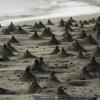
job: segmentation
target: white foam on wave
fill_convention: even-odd
[[[81,0],[36,0],[38,1],[34,0],[0,0],[0,23],[4,25],[7,24],[12,21],[15,22],[23,21],[28,20],[42,19],[47,18],[61,17],[82,15],[96,13],[100,12],[100,7],[91,5]]]

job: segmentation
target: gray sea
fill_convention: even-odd
[[[34,19],[32,20],[39,19],[49,18],[60,17],[74,16],[83,15],[96,13],[100,13],[100,7],[89,3],[84,0],[0,0],[0,23],[2,24],[6,24],[12,21],[15,22],[27,20],[29,20]]]

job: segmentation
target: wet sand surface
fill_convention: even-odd
[[[94,54],[93,54],[97,45],[99,46],[99,41],[98,39],[98,44],[92,44],[86,39],[80,38],[80,34],[82,33],[82,30],[85,30],[87,36],[91,35],[97,42],[96,35],[95,37],[96,33],[93,29],[96,23],[96,21],[92,22],[90,20],[89,24],[84,23],[84,26],[79,22],[81,19],[75,18],[76,22],[72,21],[71,29],[66,30],[64,26],[59,26],[60,19],[58,19],[54,21],[51,20],[53,24],[54,25],[47,25],[47,20],[43,21],[42,21],[45,26],[50,28],[52,33],[56,35],[53,38],[52,35],[48,37],[41,36],[43,31],[46,28],[36,28],[35,26],[35,31],[37,30],[38,37],[37,34],[35,38],[31,38],[31,37],[34,33],[33,22],[25,23],[25,22],[17,24],[22,26],[21,28],[28,33],[22,34],[20,34],[24,31],[18,33],[17,35],[18,30],[17,32],[10,32],[10,35],[6,35],[1,31],[5,28],[3,27],[1,28],[0,37],[0,51],[2,50],[2,46],[8,42],[14,34],[15,38],[20,42],[18,43],[11,43],[13,47],[18,51],[14,52],[14,56],[9,56],[10,61],[0,61],[0,87],[6,89],[10,90],[15,92],[15,94],[7,94],[5,93],[0,95],[0,100],[61,100],[63,99],[57,99],[58,94],[57,89],[60,87],[62,87],[66,94],[67,94],[72,98],[68,99],[68,95],[64,100],[93,100],[92,98],[96,95],[98,96],[98,100],[99,100],[100,90],[100,75],[99,77],[95,76],[91,78],[84,75],[83,72],[84,67],[89,63],[92,58]],[[32,93],[27,92],[32,83],[33,82],[27,81],[22,81],[21,78],[25,70],[28,65],[32,65],[35,66],[34,64],[35,60],[41,58],[39,57],[43,57],[44,62],[43,67],[44,71],[39,72],[35,71],[31,72],[37,77],[37,82],[41,88],[41,90],[36,92]],[[85,57],[81,58],[81,56],[79,53],[80,50],[76,51],[72,48],[74,42],[75,43],[76,43],[76,39],[84,49],[81,49]],[[37,57],[37,58],[32,57],[34,58],[23,58],[27,55],[24,55],[27,49],[33,55]],[[54,71],[56,77],[59,82],[57,81],[50,80],[50,73]],[[64,35],[62,34],[66,33],[65,35],[66,37],[67,31],[69,32],[72,37],[71,41],[67,39],[69,39],[69,37],[63,41]],[[56,54],[52,54],[53,51],[58,44],[59,46],[60,51]],[[100,55],[98,58],[96,55],[96,60],[99,64],[100,60]],[[68,23],[68,19],[64,19],[64,23]],[[85,21],[85,17],[84,16],[82,19],[82,22],[84,18]],[[93,17],[89,17],[89,19],[92,18]],[[86,50],[86,53],[83,51]],[[57,41],[55,39],[56,37]]]

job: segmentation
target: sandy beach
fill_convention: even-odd
[[[34,20],[30,18],[26,20],[21,20],[17,22],[12,22],[8,25],[0,25],[0,100],[100,100],[100,17],[100,13],[98,9],[98,12],[86,14],[78,15],[74,15],[73,17],[69,16],[49,18],[45,17],[46,18],[34,19]],[[100,0],[89,0],[87,1],[96,6],[100,4]]]
[[[97,14],[88,15],[73,17],[75,21],[72,21],[70,26],[69,31],[65,28],[69,19],[69,17],[67,17],[63,18],[64,22],[62,25],[60,22],[61,18],[57,18],[49,19],[52,21],[48,23],[48,19],[25,21],[20,23],[16,23],[14,26],[11,24],[12,25],[14,30],[17,27],[16,31],[15,31],[11,31],[9,34],[9,31],[2,31],[6,28],[2,26],[0,33],[0,51],[2,51],[2,48],[5,49],[5,53],[8,52],[4,45],[5,44],[9,41],[13,47],[18,51],[13,51],[14,56],[1,56],[0,61],[0,87],[6,89],[11,90],[7,92],[6,92],[0,89],[0,100],[62,100],[62,95],[66,95],[64,100],[93,100],[93,96],[97,96],[99,100],[100,92],[100,83],[99,69],[98,70],[94,76],[94,71],[87,74],[90,74],[90,76],[84,75],[84,70],[83,72],[84,67],[88,65],[88,63],[92,61],[91,60],[94,54],[94,52],[97,46],[99,46],[99,42],[98,40],[98,44],[90,42],[92,40],[88,41],[87,42],[87,38],[90,34],[97,42],[97,38],[95,37],[96,33],[93,29],[95,25],[97,20],[93,20],[92,18],[96,19],[99,15],[99,13]],[[82,57],[81,54],[76,50],[78,47],[75,50],[70,48],[73,47],[73,43],[76,43],[76,39],[78,41],[81,46],[86,49],[84,49],[80,49],[84,51]],[[35,62],[36,62],[41,58],[39,57],[43,57],[43,64],[42,66],[38,65],[35,70],[34,68],[35,66]],[[50,35],[52,33],[56,36],[54,37],[50,36],[44,31],[45,27],[49,27],[51,31]],[[31,70],[32,74],[28,73],[29,77],[27,79],[26,76],[27,71],[26,69],[30,64],[33,69],[33,70]],[[87,35],[85,38],[83,38],[83,34],[81,39],[80,36],[81,32],[82,33],[82,30],[85,30],[86,34]],[[43,24],[40,24],[42,28],[37,28],[36,21],[38,24],[41,20]],[[96,56],[96,60],[99,64],[100,62],[100,55]],[[68,31],[72,37],[66,37],[67,31]],[[13,35],[14,35],[17,40],[17,43],[14,39],[10,40]],[[33,74],[37,79],[36,83],[32,82],[34,79]],[[29,52],[33,55],[31,55],[25,51],[29,49]],[[60,50],[60,51],[55,47],[58,45]],[[81,19],[84,23],[83,25],[80,21]],[[29,81],[28,79],[32,78],[32,81]],[[41,72],[40,68],[44,68]],[[60,95],[61,99],[57,99]],[[55,72],[55,75],[50,73]],[[63,39],[64,37],[64,32],[65,34],[65,39]],[[38,70],[37,67],[41,66]],[[59,91],[65,91],[60,93]],[[56,49],[58,50],[58,52],[53,50],[57,50]],[[20,24],[21,28],[16,26],[20,26]],[[63,26],[59,26],[59,24],[61,25]],[[37,33],[34,32],[35,31],[37,31]],[[37,34],[38,32],[39,37]],[[9,58],[10,60],[7,59]],[[33,85],[35,84],[36,86]]]

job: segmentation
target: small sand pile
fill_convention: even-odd
[[[23,58],[37,58],[37,57],[31,54],[29,50],[26,50],[26,51],[23,56]]]
[[[86,40],[87,42],[88,43],[92,45],[98,45],[97,41],[90,35],[89,35]]]
[[[80,34],[79,38],[82,39],[87,38],[87,34],[83,29],[82,32]]]
[[[68,32],[66,32],[63,34],[64,38],[63,36],[63,41],[72,42],[73,40],[72,35]]]
[[[44,70],[39,61],[40,60],[35,60],[34,64],[33,64],[31,69],[33,70],[31,71],[39,72],[43,72]]]
[[[67,53],[63,47],[61,51],[59,54],[60,57],[68,57],[72,55],[68,53]]]
[[[65,25],[65,23],[63,19],[61,19],[59,23],[59,27],[64,27]]]
[[[77,58],[85,58],[83,52],[81,51],[79,51]]]
[[[49,39],[48,45],[59,45],[60,43],[56,38],[54,34],[50,40]]]
[[[65,25],[65,29],[63,30],[67,31],[71,31],[72,33],[73,30],[71,26],[73,25],[72,22],[68,21],[70,22],[66,22]]]
[[[30,38],[33,40],[38,40],[42,39],[38,34],[36,30],[34,33]]]
[[[100,78],[100,64],[96,61],[95,57],[92,57],[91,61],[83,68],[83,74],[90,76],[93,78],[94,77],[98,77],[99,76]],[[98,73],[98,74],[97,75],[97,73]]]
[[[57,89],[57,94],[56,92],[57,96],[57,100],[70,100],[72,98],[62,89],[64,88],[60,87]]]
[[[40,86],[37,82],[38,81],[33,81],[31,85],[28,90],[28,93],[35,93],[41,91],[41,87]]]
[[[93,55],[97,57],[100,57],[100,47],[98,46],[97,46],[95,51],[94,51]]]
[[[60,49],[58,45],[54,48],[54,49],[50,54],[54,55],[55,54],[59,53],[60,51]]]
[[[2,58],[0,58],[0,61],[10,61],[9,57],[5,54],[4,55],[3,53]]]
[[[100,40],[100,26],[97,30],[96,35],[97,40]]]
[[[30,34],[24,30],[21,26],[18,26],[18,27],[15,32],[15,34]]]
[[[14,56],[13,52],[8,48],[6,44],[4,44],[0,51],[1,55],[5,55],[11,57],[9,56]]]
[[[54,35],[51,30],[50,28],[45,28],[42,33],[41,36],[44,37],[50,37]]]
[[[19,43],[19,41],[15,38],[14,34],[8,42],[11,43]]]
[[[59,82],[59,81],[55,75],[55,72],[51,72],[50,74],[49,81]]]
[[[39,25],[40,28],[45,28],[45,26],[41,20],[38,25]]]
[[[76,39],[70,48],[72,50],[76,50],[74,51],[80,52],[78,51],[86,52],[86,51],[83,46],[82,47]]]
[[[5,35],[10,35],[10,32],[8,28],[6,28],[2,30],[2,33]]]
[[[23,75],[21,76],[21,80],[24,81],[31,81],[32,83],[33,80],[36,81],[36,77],[31,73],[30,66],[27,66],[25,71]]]
[[[17,52],[18,51],[14,48],[16,47],[13,47],[11,43],[7,42],[7,48],[13,52]]]
[[[8,25],[8,29],[10,32],[14,32],[16,30],[16,26],[11,22],[9,26]]]
[[[49,19],[48,18],[47,25],[54,25],[52,21]]]

